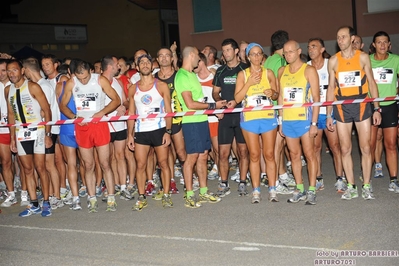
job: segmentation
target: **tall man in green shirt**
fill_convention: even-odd
[[[218,202],[222,199],[208,192],[207,183],[207,161],[208,155],[211,145],[207,115],[192,115],[190,116],[183,116],[182,127],[187,155],[183,170],[184,179],[187,192],[185,206],[191,208],[196,208],[201,206],[201,202]],[[220,108],[226,105],[226,101],[218,101],[215,103],[206,103],[201,86],[193,70],[199,63],[198,49],[194,47],[188,46],[183,49],[182,55],[183,57],[183,62],[182,66],[177,73],[175,79],[175,89],[177,93],[177,97],[181,104],[184,112],[208,109],[215,109]],[[195,163],[200,185],[200,190],[199,199],[195,199],[192,185],[193,172]]]

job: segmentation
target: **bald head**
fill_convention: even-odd
[[[285,50],[287,46],[287,48],[292,48],[294,51],[294,49],[298,49],[300,48],[299,43],[293,40],[289,40],[288,42],[284,44],[284,48]],[[286,49],[289,50],[291,49]]]
[[[283,50],[283,54],[287,62],[288,63],[290,64],[296,62],[299,58],[302,51],[300,48],[299,43],[293,40],[290,40],[284,44]]]
[[[194,52],[197,48],[190,46],[186,46],[183,50],[182,55],[183,59],[185,58],[189,58],[187,57],[191,54],[190,53]]]

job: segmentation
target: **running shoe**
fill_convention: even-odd
[[[96,186],[96,194],[95,192],[96,196],[96,197],[101,198],[103,194],[103,190],[102,190],[101,186]]]
[[[96,198],[94,197],[92,198],[90,198],[88,208],[88,212],[91,213],[97,213],[98,211],[98,203]]]
[[[319,191],[324,190],[325,186],[324,188],[324,181],[322,177],[317,177],[316,182],[316,190]]]
[[[73,200],[71,206],[70,204],[70,209],[76,211],[76,210],[80,210],[82,209],[80,200],[78,199],[74,201]]]
[[[316,203],[316,193],[313,191],[309,191],[311,190],[307,191],[306,196],[306,200],[305,204],[308,205],[315,205]]]
[[[287,171],[288,173],[292,173],[292,166],[291,161],[288,161],[286,165]]]
[[[158,190],[158,192],[152,196],[152,200],[153,199],[157,201],[162,200],[164,195],[164,192],[162,190]]]
[[[199,196],[199,200],[201,203],[205,203],[207,202],[212,203],[216,203],[221,201],[221,198],[216,195],[213,193],[209,193],[201,194],[200,192]]]
[[[69,205],[71,205],[73,200],[73,196],[71,191],[72,190],[68,189],[65,197],[63,198],[61,194],[61,198],[64,204]]]
[[[26,209],[20,213],[19,214],[20,217],[26,217],[36,214],[41,214],[42,211],[40,207],[36,207],[32,204],[30,204],[32,203],[28,204]]]
[[[225,196],[230,194],[231,192],[229,187],[224,183],[220,182],[218,186],[218,190],[216,194],[220,197],[225,197]]]
[[[382,178],[384,177],[383,172],[383,168],[381,163],[375,163],[374,174],[374,178]]]
[[[343,180],[345,179],[339,178],[338,178],[335,184],[336,191],[339,193],[344,193],[347,189],[347,183]]]
[[[375,199],[375,198],[370,188],[371,187],[363,186],[362,191],[362,195],[363,199],[367,200],[374,199]]]
[[[21,181],[19,176],[15,176],[14,179],[14,190],[16,191],[20,191],[21,189]]]
[[[357,188],[349,187],[348,187],[344,194],[341,197],[341,199],[348,200],[352,200],[350,199],[356,198],[358,197],[358,193]]]
[[[52,215],[52,209],[49,202],[47,201],[43,202],[43,203],[41,215],[43,217],[48,217]]]
[[[239,183],[238,188],[239,197],[240,196],[248,196],[249,192],[248,194],[247,188],[245,183]]]
[[[269,191],[269,195],[268,200],[271,202],[277,202],[279,201],[277,195],[277,191],[274,189],[270,190]]]
[[[129,184],[127,187],[127,189],[132,197],[133,200],[135,194],[137,193],[137,189],[135,185]]]
[[[133,211],[140,211],[144,208],[147,207],[148,203],[146,198],[143,197],[145,196],[140,195],[138,198],[138,199],[135,204],[132,208]]]
[[[261,175],[261,185],[262,185],[266,187],[268,187],[268,178],[266,174],[265,173]]]
[[[200,187],[199,181],[197,176],[194,175],[193,178],[193,183],[192,188],[193,186],[193,191],[197,191]]]
[[[306,166],[307,164],[307,163],[304,157],[302,155],[301,157],[301,161],[302,167]]]
[[[147,184],[147,186],[145,190],[145,195],[148,196],[152,196],[153,194],[154,192],[155,194],[155,187],[153,183],[153,181],[148,181]]]
[[[51,209],[55,210],[55,209],[63,207],[64,205],[63,201],[60,199],[55,198],[57,197],[53,197],[50,199],[50,203]]]
[[[3,203],[2,202],[1,207],[11,207],[13,205],[17,204],[17,200],[14,194],[14,196],[13,196],[9,193],[7,197]]]
[[[174,176],[175,178],[179,178],[183,176],[183,175],[180,169],[175,165],[174,168]]]
[[[300,192],[302,191],[297,190],[296,189],[293,193],[292,197],[286,201],[289,203],[296,203],[300,201],[305,201],[307,197],[306,195],[306,191]]]
[[[214,164],[212,169],[211,170],[208,174],[208,180],[214,180],[218,178],[218,170],[216,164]]]
[[[389,185],[388,190],[394,192],[399,189],[398,181],[396,179],[391,181],[390,181]]]
[[[28,192],[26,191],[21,191],[21,199],[20,206],[27,206],[31,203],[29,201]]]
[[[162,197],[162,204],[164,208],[167,207],[171,208],[172,206],[173,208],[173,204],[170,194],[164,194]]]
[[[121,186],[116,184],[115,187],[114,195],[117,196],[115,195],[120,195],[121,187]]]
[[[286,195],[294,193],[294,191],[289,189],[288,187],[280,182],[279,183],[276,187],[276,190],[277,194],[281,194]]]
[[[127,188],[126,188],[120,191],[120,199],[130,200],[134,198],[133,196],[132,198],[132,196]]]
[[[229,178],[233,181],[237,181],[237,179],[239,183],[240,177],[240,172],[238,167],[236,170],[236,172]]]
[[[174,179],[171,179],[170,186],[170,193],[174,194],[178,194],[179,192],[178,187],[177,189],[176,183]]]
[[[260,203],[261,199],[261,193],[258,191],[253,191],[252,193],[252,197],[251,202],[252,204],[259,203]]]
[[[111,195],[108,199],[107,203],[107,207],[106,211],[111,212],[115,212],[116,210],[117,204],[114,197],[113,196],[111,200]]]
[[[289,175],[288,176],[287,174],[288,178],[282,178],[280,175],[279,180],[279,182],[286,186],[287,188],[292,187],[296,187],[296,183],[294,178]]]
[[[86,197],[87,195],[87,191],[86,186],[82,186],[79,190],[79,196],[82,197]]]
[[[189,196],[191,197],[186,197],[185,202],[185,207],[192,208],[198,208],[202,206],[200,202],[194,197],[196,196]]]
[[[186,184],[185,183],[183,175],[180,177],[180,184],[182,185]]]

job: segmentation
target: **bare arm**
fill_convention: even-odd
[[[326,100],[329,101],[334,101],[334,93],[336,84],[335,77],[335,71],[337,64],[337,59],[335,55],[329,59],[328,64],[329,84],[327,89]],[[334,130],[334,126],[333,121],[331,117],[332,111],[333,106],[327,106],[327,126],[328,130],[332,131]]]
[[[6,100],[7,104],[7,109],[8,115],[7,120],[8,118],[8,123],[14,125],[15,123],[15,118],[14,113],[9,101],[8,102],[8,98],[10,86],[7,86],[4,91],[4,96]],[[17,152],[16,142],[15,135],[15,130],[16,132],[15,126],[11,126],[10,129],[10,138],[11,136],[10,150],[15,153]]]
[[[34,99],[36,99],[40,106],[44,116],[44,121],[49,122],[47,121],[51,121],[52,115],[51,111],[50,106],[44,93],[42,89],[38,84],[33,82],[29,82],[28,84],[28,88],[30,93]],[[51,126],[47,124],[46,128],[46,132],[50,132],[51,130]]]
[[[95,117],[101,117],[112,112],[118,108],[119,105],[120,107],[121,101],[118,95],[115,90],[111,87],[110,83],[106,77],[100,76],[99,79],[99,83],[101,86],[104,92],[111,100],[111,102],[101,110],[92,116]]]
[[[267,69],[267,77],[269,81],[271,88],[266,90],[265,91],[264,93],[274,101],[275,101],[278,99],[279,93],[279,89],[278,85],[277,80],[273,72],[269,69]]]
[[[135,121],[134,119],[130,119],[127,121],[128,131],[128,142],[127,144],[130,150],[134,150],[134,131]],[[131,115],[135,115],[136,113],[136,109],[135,105],[134,98],[135,91],[133,87],[129,87],[128,104],[129,102],[128,114]]]
[[[67,106],[72,96],[72,90],[74,86],[74,84],[73,79],[70,79],[66,84],[64,88],[64,93],[61,100],[59,104],[60,111],[67,117],[70,119],[72,119],[76,116],[75,115]]]
[[[170,46],[170,50],[172,51],[173,62],[173,66],[176,71],[178,70],[178,64],[177,66],[178,61],[178,57],[176,52],[177,48],[177,45],[175,40],[174,43]]]
[[[170,104],[167,104],[171,102],[170,91],[166,83],[162,82],[158,82],[158,89],[160,93],[164,100],[165,105],[165,109],[166,113],[171,113],[173,112]],[[166,123],[166,127],[167,129],[171,129],[172,125],[172,117],[166,117],[165,119]]]
[[[318,74],[316,70],[313,66],[308,65],[305,71],[305,75],[310,85],[311,92],[313,101],[315,102],[319,102],[320,100],[320,94],[319,79]],[[320,107],[318,106],[313,106],[312,109],[313,109],[312,116],[312,122],[317,122],[318,120],[319,111]]]
[[[218,101],[223,99],[220,96],[221,88],[217,86],[213,86],[212,96],[215,101]]]
[[[369,88],[370,93],[373,98],[377,98],[379,97],[378,88],[374,78],[371,66],[370,58],[369,57],[366,53],[362,53],[360,57],[360,61],[363,66],[368,82]],[[373,112],[373,118],[372,116],[373,121],[373,125],[379,125],[381,122],[381,113],[379,112]],[[379,102],[373,102],[374,106],[374,108],[379,108]]]
[[[279,85],[281,77],[284,71],[285,67],[281,67],[278,71],[278,75],[277,82]],[[283,95],[284,97],[283,93],[280,93],[278,97],[278,105],[283,105]],[[279,116],[283,117],[282,116],[283,112],[283,109],[279,109]]]

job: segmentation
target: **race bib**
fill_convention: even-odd
[[[287,103],[303,103],[303,96],[304,96],[303,92],[303,88],[284,88],[284,102]]]
[[[266,106],[270,106],[272,105],[270,99],[265,95],[251,95],[253,96],[248,96],[246,100],[246,106],[249,107]]]
[[[21,142],[24,141],[36,140],[37,138],[37,128],[19,128],[17,134],[17,140]]]
[[[346,72],[339,72],[338,75],[338,81],[340,88],[354,87],[358,87],[361,86],[361,80],[360,71],[350,71]]]
[[[381,68],[372,68],[375,81],[378,84],[392,84],[393,79],[394,75],[393,73],[394,73],[393,69],[380,67]]]
[[[145,109],[143,110],[145,114],[149,115],[150,114],[159,114],[160,112],[160,108],[152,107],[154,108],[148,107],[147,108],[143,108]],[[156,119],[154,118],[146,118],[141,121],[153,121]]]
[[[96,101],[95,97],[81,97],[83,98],[78,98],[76,103],[76,107],[78,111],[96,111]]]

